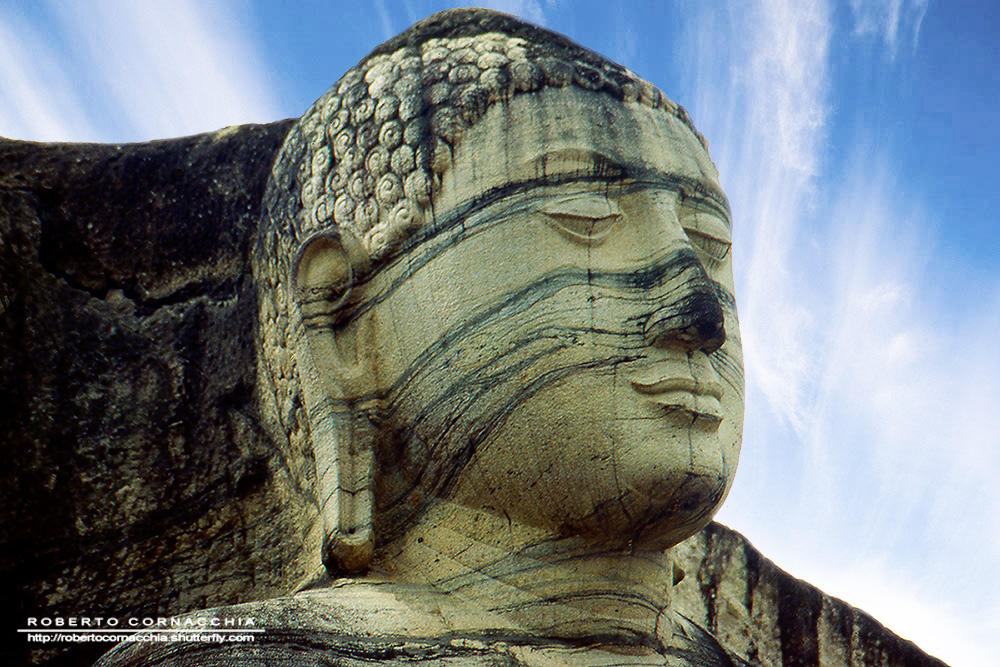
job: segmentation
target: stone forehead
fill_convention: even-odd
[[[379,47],[338,81],[301,120],[305,153],[299,161],[298,180],[302,185],[297,237],[301,239],[331,226],[355,234],[373,259],[385,255],[391,246],[421,224],[434,192],[435,174],[445,170],[450,149],[460,143],[465,130],[477,122],[494,103],[544,88],[573,86],[664,111],[678,117],[707,148],[684,109],[627,69],[559,35],[507,15],[487,10],[452,10],[429,17]]]

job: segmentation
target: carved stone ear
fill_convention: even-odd
[[[294,265],[294,292],[305,335],[297,354],[310,429],[310,438],[316,463],[317,482],[325,531],[323,559],[330,571],[355,572],[368,568],[373,550],[372,519],[373,429],[363,422],[361,405],[375,400],[369,386],[375,372],[364,349],[369,343],[368,322],[365,316],[355,321],[343,321],[342,307],[351,299],[356,267],[365,265],[366,256],[355,239],[333,230],[315,235],[304,242]]]
[[[352,254],[350,244],[345,244],[342,235],[335,231],[331,231],[314,235],[305,241],[296,258],[294,272],[294,289],[301,307],[315,308],[320,307],[324,310],[333,310],[329,307],[340,305],[347,297],[353,284]]]
[[[351,396],[362,390],[348,385],[369,374],[370,369],[358,368],[358,333],[362,326],[342,326],[343,307],[352,297],[355,281],[355,266],[362,270],[367,266],[367,257],[358,241],[348,233],[331,230],[313,235],[304,242],[295,260],[293,275],[293,293],[302,321],[307,346],[315,381],[321,384],[337,383],[341,385],[337,390],[327,387],[320,392],[326,396],[339,392]]]

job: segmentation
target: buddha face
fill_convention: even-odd
[[[491,108],[448,155],[433,206],[433,217],[389,263],[364,284],[349,330],[362,321],[373,342],[366,359],[383,402],[378,418],[376,513],[396,517],[434,498],[445,498],[565,535],[577,535],[613,546],[664,548],[685,538],[707,523],[728,492],[739,455],[743,408],[742,358],[733,295],[728,208],[707,153],[686,126],[671,114],[572,87],[519,96]]]

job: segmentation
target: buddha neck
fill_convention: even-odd
[[[631,553],[599,547],[580,539],[559,537],[541,529],[508,521],[491,513],[443,501],[432,508],[406,536],[380,550],[372,572],[399,582],[428,585],[437,591],[540,636],[640,652],[662,646],[663,618],[669,607],[669,591],[672,584],[672,563],[663,552]]]

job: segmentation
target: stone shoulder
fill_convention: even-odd
[[[519,627],[507,620],[466,606],[459,597],[432,592],[428,587],[376,581],[341,581],[286,597],[206,610],[172,620],[179,627],[202,626],[208,628],[252,628],[258,632],[252,644],[127,642],[118,646],[100,660],[95,667],[128,667],[152,664],[168,667],[196,664],[205,667],[220,667],[243,663],[285,667],[316,664],[367,665],[376,662],[383,667],[424,663],[454,666],[498,666],[553,667],[557,665],[591,667],[618,665],[685,667],[738,667],[749,664],[725,650],[704,630],[682,618],[676,619],[675,639],[680,639],[661,652],[636,649],[607,650],[594,643],[581,644],[543,637]]]

